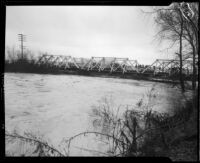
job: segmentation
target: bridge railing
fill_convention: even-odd
[[[127,58],[105,57],[91,57],[90,59],[84,58],[76,58],[69,55],[70,56],[58,55],[51,55],[43,54],[39,59],[37,63],[39,65],[54,66],[58,68],[67,69],[80,69],[88,71],[99,71],[99,72],[103,71],[112,73],[116,72],[127,73],[139,73],[143,74],[147,73],[155,75],[161,73],[163,73],[170,76],[179,72],[179,60],[159,59],[155,60],[151,65],[146,66],[142,66],[138,64],[137,60],[130,60]],[[183,63],[183,73],[184,73],[188,75],[192,73],[192,61],[190,60],[184,60]]]

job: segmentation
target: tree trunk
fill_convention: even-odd
[[[195,90],[196,86],[196,67],[195,63],[196,65],[196,60],[195,55],[196,57],[196,52],[198,52],[198,45],[199,47],[198,42],[198,29],[192,20],[188,17],[189,20],[193,31],[194,33],[195,38],[196,42],[195,44],[193,41],[194,39],[192,37],[189,32],[189,28],[188,31],[188,35],[190,39],[190,43],[192,47],[193,53],[193,70],[192,85],[192,89]],[[195,46],[196,44],[196,48]]]
[[[186,91],[185,90],[184,85],[184,81],[182,71],[182,42],[183,28],[183,19],[181,11],[179,10],[181,21],[181,27],[180,31],[181,29],[180,34],[180,47],[179,51],[180,65],[179,75],[180,77],[180,81],[182,92]]]
[[[196,64],[195,66],[196,62],[196,58],[195,57],[196,53],[194,45],[192,48],[193,48],[193,71],[192,84],[192,89],[195,90],[196,86]]]
[[[189,16],[188,18],[191,24],[191,26],[193,30],[196,42],[196,50],[194,44],[192,45],[193,53],[193,70],[192,85],[192,89],[195,90],[196,86],[196,67],[195,63],[196,65],[196,61],[195,56],[197,51],[198,54],[198,45],[199,47],[198,40],[198,26],[195,25],[195,24]]]

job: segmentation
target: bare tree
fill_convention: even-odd
[[[193,15],[192,14],[192,18],[189,14],[185,13],[185,14],[183,13],[185,19],[184,28],[185,34],[183,34],[183,37],[187,40],[191,47],[192,51],[193,66],[193,74],[192,85],[193,91],[196,87],[196,58],[198,51],[198,46],[199,48],[198,41],[198,16],[199,10],[198,3],[191,3],[189,7]],[[188,8],[187,6],[186,8]]]
[[[156,14],[155,21],[157,25],[158,25],[160,30],[159,31],[156,36],[160,39],[161,43],[163,40],[168,40],[172,42],[172,46],[174,46],[178,41],[179,43],[179,51],[178,55],[180,63],[179,68],[180,83],[183,92],[185,90],[184,85],[184,81],[182,71],[182,61],[183,63],[182,54],[182,48],[183,40],[182,42],[183,36],[183,25],[184,23],[181,11],[180,12],[179,5],[177,4],[173,4],[167,9],[155,9]]]
[[[179,52],[180,66],[180,71],[179,69],[180,73],[180,79],[182,91],[184,92],[185,90],[183,78],[182,71],[182,43],[183,29],[183,19],[182,14],[180,10],[177,11],[179,11],[180,21],[180,36],[179,34],[180,38],[180,41],[179,39],[180,44],[179,48],[180,46]]]
[[[171,42],[172,43],[170,47],[171,48],[175,46],[173,45],[178,45],[179,47],[179,53],[177,53],[180,61],[180,67],[179,71],[180,75],[180,81],[183,92],[184,90],[184,84],[182,72],[182,65],[183,60],[187,58],[186,56],[184,59],[184,50],[188,50],[190,51],[186,53],[190,55],[192,54],[193,62],[193,71],[192,86],[194,90],[196,87],[196,57],[198,50],[198,25],[197,27],[198,21],[198,4],[196,3],[192,3],[190,9],[192,13],[186,12],[185,10],[189,8],[184,9],[184,8],[183,4],[175,3],[174,3],[167,8],[157,8],[152,12],[156,14],[155,21],[159,28],[159,31],[156,36],[159,40],[159,42],[162,42],[167,40]],[[185,7],[190,6],[189,4]],[[188,49],[188,45],[190,46]]]
[[[15,62],[17,60],[19,51],[16,50],[14,46],[12,48],[7,46],[6,49],[5,59],[9,62]]]

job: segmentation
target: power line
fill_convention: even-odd
[[[25,46],[23,45],[26,40],[26,36],[23,34],[18,34],[18,38],[21,44],[20,46],[21,50],[21,54],[22,60],[24,58],[23,51],[25,48]]]

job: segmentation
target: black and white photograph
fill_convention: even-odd
[[[6,5],[5,20],[5,54],[3,79],[5,125],[5,157],[166,157],[173,161],[197,161],[199,157],[199,146],[198,127],[199,123],[198,96],[198,54],[199,50],[198,35],[199,2],[173,2],[169,5],[157,6],[111,5],[23,5]]]

